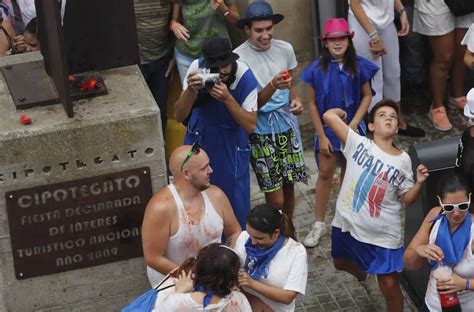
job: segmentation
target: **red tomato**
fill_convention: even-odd
[[[24,125],[28,125],[32,123],[32,119],[27,115],[21,115],[20,118],[20,123]]]
[[[291,74],[287,71],[286,71],[282,73],[282,78],[286,80],[288,80],[291,76]]]
[[[96,88],[97,84],[97,80],[93,79],[91,79],[87,81],[87,88],[88,90],[92,90]]]
[[[97,80],[93,79],[91,79],[85,82],[86,83],[81,83],[80,86],[79,85],[81,91],[90,91],[96,88],[97,86]]]

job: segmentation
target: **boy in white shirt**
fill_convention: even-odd
[[[345,123],[346,113],[340,109],[332,109],[323,114],[323,120],[334,132],[344,146],[342,151],[347,161],[347,168],[336,204],[336,213],[333,221],[332,240],[332,254],[335,268],[351,273],[360,281],[366,279],[368,273],[377,275],[379,286],[385,298],[388,311],[403,311],[403,297],[399,286],[398,273],[403,267],[403,239],[401,221],[402,205],[409,206],[414,202],[428,175],[428,170],[423,164],[417,167],[417,182],[413,181],[410,158],[406,153],[397,149],[393,144],[393,139],[398,130],[398,104],[391,100],[382,100],[376,104],[370,113],[368,128],[373,134],[373,141],[356,133]]]

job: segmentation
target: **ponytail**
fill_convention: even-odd
[[[280,210],[279,211],[281,212],[282,216],[282,224],[280,228],[281,233],[287,237],[289,237],[296,241],[297,241],[295,233],[295,229],[293,224],[292,222],[285,213]]]
[[[272,234],[278,229],[284,236],[289,237],[296,240],[294,228],[292,221],[287,217],[287,215],[280,210],[274,208],[266,204],[261,204],[252,209],[246,219],[248,224],[254,229],[263,233]]]

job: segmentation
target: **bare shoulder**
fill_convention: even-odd
[[[168,188],[169,187],[164,186],[161,190],[154,194],[148,203],[146,207],[145,214],[145,220],[148,216],[148,218],[160,217],[161,218],[168,218],[172,215],[176,208],[176,206],[172,195]]]
[[[228,200],[228,199],[224,192],[218,187],[214,185],[210,185],[210,187],[205,191],[209,198],[214,202],[219,202],[223,200],[229,201]]]
[[[223,218],[226,214],[227,216],[227,211],[232,210],[232,207],[229,200],[223,191],[218,187],[214,185],[210,185],[210,186],[206,191],[207,196],[208,194],[209,199],[217,213]]]
[[[440,214],[441,210],[441,207],[437,206],[433,208],[428,212],[428,213],[425,218],[425,221],[430,222],[435,217]]]

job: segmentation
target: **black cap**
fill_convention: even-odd
[[[224,66],[230,64],[235,61],[239,58],[238,54],[232,52],[231,46],[228,40],[224,38],[213,38],[206,41],[202,46],[202,53],[204,58],[203,67],[208,68],[216,68]]]

